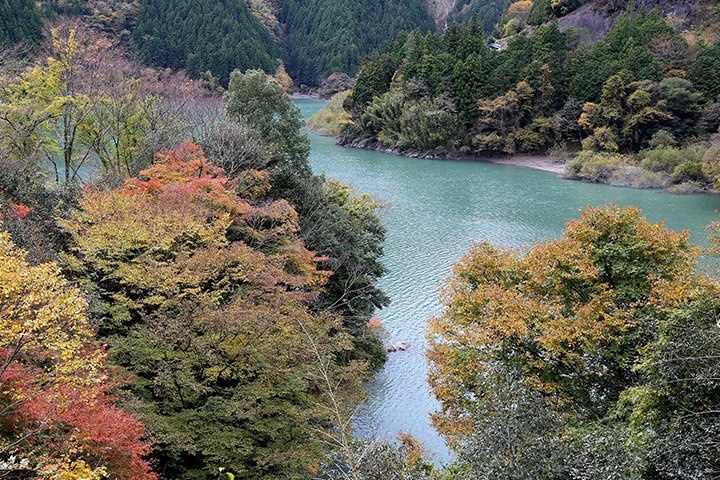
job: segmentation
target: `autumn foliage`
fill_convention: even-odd
[[[431,321],[430,331],[432,346],[428,355],[432,364],[431,379],[436,396],[443,402],[443,413],[435,415],[436,426],[451,439],[459,431],[466,431],[464,412],[473,408],[473,402],[484,397],[482,377],[490,365],[507,362],[522,373],[528,386],[553,398],[558,403],[579,412],[605,414],[612,402],[635,376],[633,366],[637,359],[638,335],[642,315],[667,286],[690,277],[696,255],[687,241],[687,233],[678,234],[668,231],[663,225],[646,223],[636,208],[603,207],[586,209],[580,220],[570,221],[562,238],[537,245],[523,252],[499,249],[485,243],[475,245],[471,251],[454,269],[454,275],[443,291],[444,313]]]
[[[154,455],[169,477],[198,478],[216,474],[219,465],[241,478],[296,478],[306,474],[307,468],[322,457],[322,448],[313,432],[327,424],[327,411],[321,407],[323,386],[316,374],[318,356],[332,366],[334,354],[351,348],[349,335],[343,334],[337,317],[311,312],[309,306],[330,274],[315,267],[319,260],[298,238],[297,214],[285,200],[257,201],[238,197],[236,182],[227,178],[223,170],[210,164],[196,145],[187,143],[172,151],[160,152],[154,165],[113,191],[86,191],[80,202],[81,210],[64,225],[72,240],[71,253],[64,257],[66,266],[79,281],[87,283],[96,299],[100,333],[109,341],[113,357],[138,377],[134,387],[155,444]],[[267,185],[267,175],[257,171],[251,176],[256,189]],[[308,337],[316,343],[317,354],[307,347]],[[352,382],[351,376],[340,375],[341,383]]]
[[[143,427],[135,418],[115,406],[114,388],[117,384],[116,375],[107,365],[105,351],[94,341],[94,332],[85,313],[87,306],[77,289],[68,287],[56,264],[28,265],[25,253],[15,247],[6,233],[0,233],[0,387],[0,453],[30,460],[28,467],[39,476],[51,478],[112,478],[134,480],[148,480],[156,477],[142,458],[149,453],[149,445],[141,441]]]
[[[590,478],[676,478],[672,472],[682,472],[682,478],[706,478],[706,472],[717,471],[720,445],[716,440],[719,429],[717,372],[720,367],[720,343],[717,339],[718,282],[695,273],[696,248],[688,243],[688,233],[674,233],[661,224],[648,223],[637,208],[603,207],[585,209],[580,219],[569,222],[562,237],[517,252],[477,243],[455,268],[441,295],[445,311],[430,322],[430,382],[443,408],[432,417],[435,427],[456,447],[468,478],[576,478],[575,472],[582,471]]]

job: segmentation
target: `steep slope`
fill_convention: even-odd
[[[30,0],[5,0],[0,3],[0,46],[15,44],[19,42],[25,42],[34,43],[40,40],[42,33],[42,23],[34,1]]]
[[[436,23],[436,25],[439,31],[444,31],[447,26],[449,16],[458,2],[458,0],[427,0],[426,4],[429,12],[432,16]]]
[[[287,34],[285,43],[286,51],[286,61],[290,75],[300,83],[314,86],[324,77],[334,72],[344,72],[354,76],[363,56],[404,30],[419,29],[423,31],[433,31],[436,24],[428,12],[423,0],[285,0],[280,15],[280,22],[284,23]]]
[[[449,15],[448,22],[455,21],[461,23],[469,20],[475,17],[485,32],[490,33],[498,22],[511,0],[458,0],[453,10]]]
[[[276,59],[280,56],[280,47],[267,30],[251,12],[244,0],[146,0],[141,6],[134,34],[140,53],[144,60],[151,65],[187,70],[190,75],[195,77],[208,69],[226,85],[230,72],[236,69],[260,68],[268,72],[274,72],[277,65]]]
[[[506,11],[497,29],[509,35],[520,31],[527,26],[535,26],[556,19],[561,30],[574,29],[580,31],[582,40],[587,44],[591,44],[603,38],[610,30],[622,13],[631,10],[639,12],[655,12],[693,45],[699,40],[709,44],[717,39],[720,32],[718,25],[720,18],[720,5],[711,0],[522,0],[512,3]]]
[[[456,0],[41,0],[39,4],[48,17],[69,16],[79,18],[86,24],[103,31],[128,46],[133,46],[148,65],[185,70],[195,78],[208,70],[225,85],[232,70],[258,68],[275,73],[281,59],[296,83],[317,86],[322,79],[338,71],[354,76],[363,57],[404,30],[435,31],[437,20],[441,26]],[[16,19],[24,10],[14,4],[34,7],[30,0],[0,0],[0,42],[15,43],[16,37],[26,34],[14,32]],[[434,19],[428,9],[433,7]]]

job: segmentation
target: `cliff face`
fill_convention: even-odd
[[[457,0],[427,0],[427,9],[432,16],[436,23],[438,31],[444,31],[447,26],[449,16],[455,7]]]
[[[561,30],[572,29],[581,29],[587,33],[584,39],[587,43],[592,43],[602,38],[610,29],[616,20],[627,8],[626,2],[622,2],[603,0],[595,0],[558,19],[558,23]],[[635,0],[634,4],[639,10],[648,11],[657,11],[660,16],[666,17],[678,32],[685,32],[696,26],[697,14],[705,5],[713,2],[709,0]]]

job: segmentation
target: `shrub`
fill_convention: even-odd
[[[505,143],[502,137],[493,132],[489,134],[479,134],[474,136],[472,140],[472,144],[475,150],[479,152],[502,152],[505,148]]]
[[[706,186],[700,183],[696,182],[685,182],[680,184],[672,185],[668,190],[668,192],[674,194],[694,194],[706,192]]]
[[[624,155],[583,151],[572,161],[566,166],[566,175],[570,178],[602,183],[607,183],[614,173],[622,167],[631,163],[631,158]]]
[[[316,113],[306,121],[308,129],[320,135],[333,136],[337,136],[344,126],[352,122],[351,117],[344,107],[345,102],[353,93],[349,90],[334,95],[328,102],[325,108]]]
[[[673,170],[672,177],[673,181],[677,183],[690,182],[703,182],[708,183],[708,179],[703,172],[703,165],[699,162],[686,162],[679,165]]]
[[[673,173],[678,166],[684,163],[691,162],[696,163],[701,162],[705,151],[704,145],[696,144],[683,148],[679,148],[671,146],[660,146],[643,152],[643,157],[641,162],[641,166],[646,169],[655,172]]]
[[[604,127],[596,128],[592,135],[582,141],[583,148],[587,150],[611,152],[617,152],[619,149],[618,139],[616,134],[610,128]]]
[[[607,183],[612,185],[644,189],[657,188],[666,188],[670,184],[670,180],[667,174],[649,171],[635,165],[625,165],[613,171]]]
[[[672,147],[676,146],[678,142],[672,133],[666,130],[662,129],[655,133],[649,142],[649,143],[652,148],[663,147]]]

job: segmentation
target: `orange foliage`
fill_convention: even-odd
[[[85,478],[106,477],[131,480],[150,480],[156,478],[143,458],[150,450],[149,445],[142,442],[143,427],[137,420],[115,406],[115,396],[110,392],[118,386],[117,380],[111,380],[114,373],[106,364],[105,353],[94,340],[92,326],[85,314],[86,304],[76,289],[68,287],[55,264],[29,265],[25,253],[16,248],[6,233],[0,233],[0,393],[0,445],[4,452],[22,458],[31,458],[40,475],[53,473],[53,478],[77,478],[72,474],[80,469],[86,472]]]
[[[373,316],[368,320],[367,324],[367,327],[371,330],[376,330],[381,329],[382,325],[378,316]]]
[[[118,190],[110,192],[86,191],[81,201],[82,210],[72,221],[63,223],[77,243],[76,252],[83,259],[76,264],[82,269],[86,263],[117,278],[124,284],[133,285],[156,292],[167,298],[179,295],[184,288],[204,304],[216,304],[226,293],[218,279],[221,274],[236,275],[239,279],[227,280],[229,285],[235,284],[241,279],[254,281],[254,268],[249,265],[236,274],[232,272],[245,262],[266,266],[262,274],[270,284],[284,283],[301,293],[307,289],[314,290],[324,283],[330,273],[316,270],[318,259],[298,240],[298,216],[290,204],[282,200],[254,206],[238,196],[235,190],[236,184],[227,177],[222,169],[213,165],[204,157],[201,148],[191,143],[185,143],[176,150],[158,153],[155,165],[141,172],[143,179],[130,179]],[[262,182],[266,180],[266,174],[259,172],[254,175]],[[217,284],[215,289],[202,289],[207,283]],[[230,233],[243,242],[233,242],[228,238]],[[68,265],[75,265],[74,256],[68,256]],[[269,262],[257,256],[267,254]],[[128,302],[135,308],[135,302]]]
[[[13,211],[15,215],[16,216],[21,219],[26,217],[31,211],[31,208],[28,207],[22,204],[14,204],[13,207]]]
[[[631,334],[643,317],[638,313],[679,293],[673,288],[692,276],[697,251],[688,244],[688,233],[672,233],[661,224],[651,224],[641,218],[639,209],[610,206],[586,209],[580,219],[569,222],[562,238],[537,245],[522,252],[496,248],[486,243],[476,244],[453,270],[453,276],[440,293],[445,312],[430,321],[428,358],[431,364],[430,378],[434,393],[443,405],[443,413],[434,416],[435,426],[452,441],[468,433],[467,414],[473,404],[483,398],[483,373],[488,364],[509,357],[523,371],[529,387],[550,395],[561,403],[570,399],[575,388],[603,390],[603,356],[610,345],[618,347],[633,338]]]
[[[237,197],[235,193],[235,183],[226,176],[222,168],[215,166],[206,159],[200,147],[190,142],[185,142],[175,151],[163,151],[157,154],[155,164],[139,173],[145,179],[127,179],[120,191],[133,194],[161,194],[169,197],[176,196],[188,196],[195,200],[201,200],[222,208],[234,215],[243,215],[251,209],[248,204]]]

